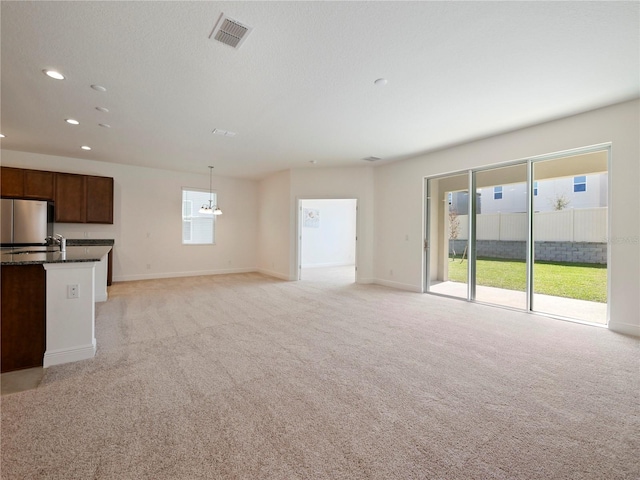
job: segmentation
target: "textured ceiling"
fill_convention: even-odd
[[[1,116],[2,148],[201,173],[214,164],[216,175],[257,178],[286,168],[371,165],[362,158],[380,156],[379,164],[639,97],[640,79],[640,3],[634,2],[96,2],[1,2]],[[254,28],[238,50],[208,38],[221,12]],[[52,67],[67,75],[64,81],[51,80],[41,71]],[[238,133],[233,137],[211,134],[217,128]],[[73,127],[63,121],[71,116],[81,123]],[[381,76],[389,80],[386,86],[373,85]],[[104,85],[106,92],[93,91],[91,84]],[[96,106],[108,107],[109,113],[97,112]],[[90,152],[81,151],[81,144],[93,147]]]

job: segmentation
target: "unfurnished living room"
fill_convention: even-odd
[[[640,2],[423,2],[1,1],[1,41],[1,387],[1,479],[639,479],[640,475]]]

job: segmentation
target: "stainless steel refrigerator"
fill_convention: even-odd
[[[53,236],[54,220],[54,210],[53,202],[35,200],[7,199],[1,199],[0,223],[0,234],[2,246],[10,246],[45,245],[47,236]]]

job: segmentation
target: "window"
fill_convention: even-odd
[[[501,186],[497,186],[495,187],[494,188],[494,200],[502,199],[503,197],[503,187]]]
[[[576,192],[585,192],[587,188],[586,181],[586,176],[582,175],[584,176],[578,176],[574,177],[574,182],[573,191]]]
[[[533,183],[533,195],[536,196],[538,195],[538,183],[539,182],[535,181]]]
[[[212,204],[216,206],[216,193],[211,194],[207,191],[190,189],[182,189],[182,244],[215,244],[215,215],[198,213],[200,208],[204,204],[208,205],[211,197],[213,199]]]

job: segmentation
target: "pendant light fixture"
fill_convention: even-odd
[[[203,204],[198,213],[217,215],[221,215],[222,213],[221,209],[217,205],[213,206],[212,178],[212,174],[213,166],[209,166],[210,172],[210,198],[208,204]]]

